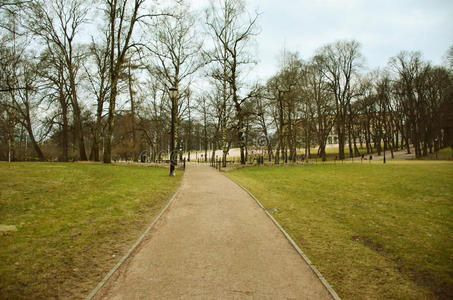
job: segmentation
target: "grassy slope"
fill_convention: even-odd
[[[28,299],[53,298],[84,298],[128,249],[167,202],[178,186],[181,178],[180,171],[176,179],[168,178],[166,169],[96,165],[35,163],[0,163],[0,224],[16,225],[19,231],[0,234],[0,298],[24,298]]]
[[[453,160],[453,149],[450,147],[445,147],[447,148],[440,149],[437,154],[437,159],[442,160]],[[436,159],[436,155],[434,152],[433,154],[429,154],[428,156],[423,158],[424,159]]]
[[[413,162],[409,164],[400,163],[393,165],[331,165],[312,167],[258,167],[242,169],[228,173],[229,176],[249,189],[267,208],[278,208],[277,212],[272,214],[290,234],[334,287],[341,297],[348,299],[405,299],[448,298],[453,294],[453,164]]]

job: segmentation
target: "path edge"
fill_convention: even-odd
[[[154,226],[157,222],[168,209],[174,201],[180,192],[182,185],[182,181],[184,177],[185,171],[183,174],[183,178],[181,179],[181,183],[176,192],[172,196],[164,208],[160,212],[157,216],[144,232],[137,240],[133,246],[129,250],[121,259],[105,276],[102,280],[91,292],[84,300],[92,300],[112,276],[124,263],[138,247],[144,239],[145,237]]]
[[[240,184],[226,175],[222,174],[223,175],[234,183],[247,193],[251,197],[254,199],[259,206],[264,212],[272,221],[283,234],[287,239],[288,241],[308,265],[311,269],[317,276],[321,282],[328,291],[334,300],[341,300],[341,299],[332,287],[321,273],[316,267],[298,246],[287,232],[283,228],[278,222],[265,208],[261,203],[253,194]]]

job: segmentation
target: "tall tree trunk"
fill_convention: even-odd
[[[69,76],[69,80],[71,92],[71,100],[73,108],[74,119],[75,133],[77,137],[78,141],[79,149],[80,160],[84,161],[88,160],[87,158],[85,146],[83,128],[81,112],[78,100],[78,98],[75,79],[74,68],[72,61],[72,57],[70,56],[66,58],[66,62],[68,66]],[[71,56],[72,50],[72,46],[73,45],[69,44],[69,51]]]
[[[372,150],[371,147],[371,138],[370,127],[370,123],[369,118],[367,113],[366,129],[365,136],[366,149],[368,155],[369,154],[370,154]]]
[[[389,140],[391,154],[391,158],[394,159],[394,143],[392,139],[390,142]]]
[[[34,136],[33,130],[32,129],[30,113],[30,109],[27,103],[25,106],[26,111],[25,112],[26,117],[25,124],[27,126],[25,126],[31,141],[34,149],[40,161],[45,161],[45,157],[38,144]],[[26,92],[26,93],[28,99],[27,90]]]
[[[279,164],[280,160],[280,156],[281,150],[280,143],[276,149],[275,160],[275,164]]]
[[[345,140],[344,131],[342,131],[341,126],[337,128],[337,132],[339,145],[339,159],[341,160],[345,158],[345,154],[344,150],[345,146]]]
[[[69,109],[69,104],[66,92],[66,83],[64,78],[63,61],[58,66],[58,80],[56,83],[58,87],[59,98],[58,98],[62,114],[62,122],[63,120],[62,129],[62,161],[66,163],[69,159],[69,119],[68,114],[69,116],[68,107]]]
[[[131,106],[131,123],[132,139],[133,151],[132,156],[133,154],[133,160],[136,161],[138,160],[138,156],[136,144],[136,131],[135,127],[136,123],[135,110],[135,105],[134,94],[132,85],[132,81],[131,66],[129,63],[128,74],[128,81],[129,95]]]
[[[353,140],[354,152],[354,156],[356,156],[360,155],[360,152],[357,146],[356,139],[354,135],[353,136]]]
[[[99,162],[100,160],[100,145],[101,141],[100,139],[100,135],[97,130],[96,128],[95,131],[93,139],[93,157],[94,161]]]
[[[324,141],[321,141],[320,144],[320,156],[322,159],[322,161],[326,161],[326,150],[325,152],[326,145]]]
[[[205,162],[207,162],[207,158],[208,144],[208,140],[207,129],[206,118],[204,121],[204,130],[203,128],[204,138],[203,142],[204,146],[204,158]]]
[[[246,162],[245,151],[244,137],[243,126],[244,128],[243,120],[242,111],[241,107],[237,104],[235,105],[238,118],[238,131],[237,135],[239,143],[240,149],[240,154],[241,164],[243,164],[243,166]]]
[[[26,128],[33,146],[34,149],[36,153],[37,154],[40,161],[45,161],[45,157],[38,144],[34,136],[31,128],[27,126],[27,128]]]
[[[111,163],[112,159],[112,153],[111,151],[113,135],[114,125],[114,116],[115,112],[116,98],[117,86],[112,84],[109,102],[109,106],[107,122],[107,133],[104,138],[104,150],[103,157],[104,163]],[[113,80],[117,81],[116,76],[114,76]]]
[[[85,145],[84,140],[83,129],[81,115],[80,109],[78,103],[73,100],[72,102],[73,106],[74,118],[74,133],[78,142],[80,160],[85,161],[87,160]]]
[[[64,100],[63,99],[62,108],[63,125],[62,132],[62,141],[63,147],[62,152],[63,158],[61,159],[65,162],[67,162],[69,157],[69,138],[68,134],[69,134],[68,113],[68,108]]]
[[[14,108],[12,108],[9,117],[10,117],[9,128],[9,141],[8,156],[8,160],[10,161],[14,161],[16,160],[15,141],[15,133],[16,121],[15,112]],[[14,99],[12,103],[15,103]]]
[[[408,123],[405,127],[405,132],[404,137],[403,135],[404,140],[407,150],[407,154],[411,154],[410,143],[409,139],[410,133],[410,129]]]
[[[351,131],[351,127],[352,126],[348,125],[348,141],[349,155],[352,159],[353,155],[353,149],[351,133],[352,129]]]
[[[398,128],[395,132],[395,141],[394,143],[396,151],[398,151],[400,146],[399,143],[399,131]],[[401,149],[403,149],[402,146]]]
[[[97,104],[96,121],[94,131],[94,143],[93,147],[94,153],[94,159],[96,162],[100,161],[101,142],[102,142],[101,138],[102,122],[102,115],[104,100],[103,102],[104,96],[105,95],[100,95]],[[100,85],[103,86],[103,84]]]

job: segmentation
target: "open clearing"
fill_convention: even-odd
[[[225,174],[250,190],[289,233],[343,299],[448,299],[453,292],[453,163],[438,161],[392,161],[386,165],[378,164],[360,164],[264,167],[243,168]],[[44,163],[0,163],[0,282],[0,299],[84,298],[129,248],[166,203],[180,184],[181,171],[176,179],[168,177],[168,170],[143,167]],[[195,193],[207,183],[209,187],[217,185],[199,176],[191,187]],[[228,222],[208,211],[206,215],[216,219],[216,223]],[[225,207],[217,212],[225,213],[229,201],[224,201]],[[234,196],[222,191],[222,197]],[[201,238],[197,234],[183,236]],[[190,241],[182,237],[180,243]]]
[[[186,171],[181,188],[173,203],[151,230],[134,253],[99,292],[94,299],[282,299],[332,299],[331,295],[308,265],[290,244],[280,231],[251,197],[235,183],[208,166],[191,164]]]
[[[397,162],[385,165],[379,164],[363,164],[325,165],[298,167],[259,167],[245,168],[226,173],[231,178],[240,183],[255,195],[289,233],[343,299],[448,299],[453,293],[453,204],[453,163],[411,161],[410,163]]]
[[[78,299],[86,297],[91,290],[120,259],[154,218],[166,204],[179,185],[182,172],[177,172],[177,178],[168,178],[168,169],[80,164],[34,163],[0,163],[0,224],[17,227],[17,231],[8,231],[0,232],[0,299],[47,299],[51,298]]]

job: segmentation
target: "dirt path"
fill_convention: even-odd
[[[327,290],[310,268],[256,203],[248,194],[230,180],[213,169],[202,165],[190,165],[186,171],[180,192],[173,204],[151,231],[138,249],[115,274],[94,299],[239,299],[243,298],[266,299],[332,299]]]

